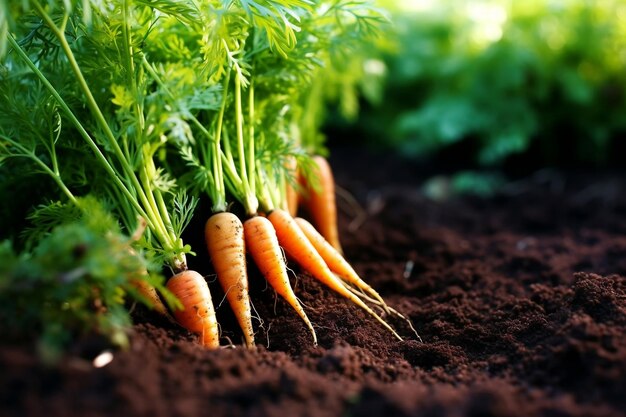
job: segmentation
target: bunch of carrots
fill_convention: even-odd
[[[367,312],[400,340],[400,336],[380,315],[404,316],[386,304],[380,295],[360,277],[343,257],[338,235],[334,182],[329,164],[318,152],[325,74],[342,71],[339,58],[373,35],[384,17],[365,0],[115,0],[103,3],[96,0],[57,1],[25,0],[15,4],[0,3],[0,55],[5,56],[0,78],[0,94],[8,103],[0,113],[0,160],[24,158],[56,184],[60,198],[80,211],[79,198],[84,193],[106,202],[127,233],[134,232],[132,251],[147,251],[173,273],[159,293],[139,271],[133,282],[158,313],[172,316],[209,348],[217,348],[221,337],[208,284],[201,273],[188,269],[186,256],[195,254],[180,236],[195,212],[198,195],[205,194],[213,204],[205,226],[206,245],[218,279],[241,328],[247,346],[254,347],[255,339],[249,295],[246,256],[250,256],[270,285],[300,316],[317,344],[315,330],[291,287],[284,254],[322,283]],[[314,225],[297,215],[299,207],[304,207]],[[230,210],[234,203],[243,209],[243,221]],[[34,113],[19,111],[30,106],[40,108]],[[172,294],[177,302],[163,304]]]
[[[365,310],[401,340],[396,331],[360,298],[363,297],[382,307],[386,311],[401,315],[386,305],[381,296],[370,286],[362,280],[342,255],[337,230],[334,182],[327,160],[319,156],[314,158],[317,169],[315,178],[319,180],[318,188],[313,188],[307,181],[301,194],[288,187],[285,191],[287,195],[293,194],[297,197],[288,209],[275,206],[269,201],[259,198],[263,210],[261,214],[252,207],[247,206],[247,218],[243,223],[235,214],[223,211],[216,212],[206,221],[205,234],[208,251],[213,263],[219,281],[242,329],[247,346],[254,346],[254,339],[246,267],[246,251],[250,255],[269,284],[300,316],[311,332],[313,343],[317,344],[316,333],[302,306],[294,293],[287,274],[287,266],[282,250],[304,270],[336,292]],[[183,309],[176,311],[175,316],[179,323],[191,331],[198,334],[203,345],[213,349],[219,346],[218,328],[210,295],[203,277],[194,271],[184,271],[171,278],[166,286],[183,302]],[[296,217],[297,206],[303,202],[308,212],[315,213],[314,220],[317,228],[302,217]],[[324,235],[317,230],[323,230]]]

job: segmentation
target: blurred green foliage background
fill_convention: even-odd
[[[626,131],[626,2],[622,0],[491,0],[381,0],[380,4],[390,11],[393,24],[372,53],[372,58],[364,61],[364,101],[356,126],[370,144],[393,148],[414,157],[435,157],[452,153],[468,167],[501,167],[511,163],[520,165],[593,166],[624,161],[626,147],[621,141]]]

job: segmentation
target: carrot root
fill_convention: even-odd
[[[351,285],[346,285],[347,289],[354,294],[377,306],[378,306],[382,309],[384,313],[395,316],[404,321],[405,321],[416,338],[419,342],[423,342],[421,337],[415,328],[411,320],[397,310],[387,305],[382,306],[379,300],[372,298],[368,295],[363,293],[360,289],[352,287]]]
[[[305,184],[305,193],[303,201],[308,210],[312,220],[322,236],[340,253],[342,253],[337,226],[337,214],[335,190],[335,185],[332,170],[327,160],[319,155],[312,158],[317,168],[317,176],[319,180],[320,189],[316,189],[309,184]]]
[[[173,312],[174,316],[180,325],[192,332],[198,334],[202,345],[210,349],[215,349],[219,348],[219,337],[218,326],[210,292],[207,284],[204,278],[198,272],[190,270],[186,270],[177,274],[170,278],[166,285],[169,290],[178,298],[183,306],[183,310],[177,310]]]
[[[387,311],[387,305],[381,296],[370,285],[363,281],[352,267],[338,251],[306,220],[302,218],[294,218],[297,224],[307,238],[323,259],[331,271],[336,274],[342,279],[360,289],[378,301],[383,309]]]
[[[236,215],[226,212],[221,212],[213,215],[209,218],[205,226],[205,237],[209,254],[219,281],[226,295],[228,301],[243,332],[246,344],[249,348],[254,346],[254,332],[252,324],[252,316],[249,296],[248,281],[246,265],[243,225]]]
[[[286,211],[278,209],[271,212],[268,217],[274,226],[280,244],[285,250],[301,267],[309,272],[317,279],[339,294],[353,302],[377,320],[397,338],[403,340],[391,326],[357,296],[347,289],[345,284],[340,279],[336,277],[328,267],[321,256],[304,234],[295,221]]]
[[[290,284],[286,269],[286,265],[279,244],[274,227],[270,221],[264,217],[257,216],[244,221],[244,233],[246,245],[248,250],[262,274],[278,294],[290,304],[306,324],[311,333],[314,345],[317,345],[317,339],[315,331],[312,325],[300,303],[297,299]]]
[[[154,286],[151,285],[141,278],[137,278],[132,280],[132,284],[142,296],[148,300],[151,304],[151,308],[156,312],[171,320],[171,317],[167,309],[162,301],[159,296]]]
[[[288,181],[286,183],[286,205],[285,209],[287,209],[292,216],[296,216],[298,209],[298,204],[299,196],[297,191],[293,184]],[[300,182],[300,175],[297,169],[297,162],[295,158],[290,158],[286,164],[286,167],[289,172],[289,175],[293,176],[296,184]]]

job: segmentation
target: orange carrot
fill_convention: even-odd
[[[287,253],[300,264],[300,266],[309,272],[317,279],[344,297],[348,299],[363,309],[377,320],[386,328],[394,334],[399,340],[403,339],[376,313],[359,298],[346,288],[345,284],[331,272],[321,256],[315,249],[291,216],[285,210],[277,209],[268,214],[268,218],[274,226],[280,245],[284,248]]]
[[[226,212],[221,212],[213,215],[209,218],[205,226],[205,237],[209,254],[216,272],[218,280],[226,294],[227,299],[243,332],[247,347],[254,347],[254,333],[251,318],[251,309],[249,297],[245,252],[245,243],[242,223],[236,215]]]
[[[172,319],[167,309],[160,298],[155,288],[146,281],[145,278],[148,274],[148,270],[144,269],[138,271],[133,277],[131,281],[132,285],[136,288],[140,295],[144,297],[148,301],[149,301],[153,310],[171,320]],[[138,229],[133,234],[131,237],[131,241],[137,241],[145,229],[146,225],[145,220],[140,217]],[[137,252],[130,246],[129,251],[132,255],[137,255]]]
[[[140,277],[134,279],[131,281],[133,285],[142,296],[151,303],[151,308],[158,313],[166,317],[171,319],[166,307],[161,300],[154,286],[150,285],[143,279]],[[148,273],[145,271],[141,275]]]
[[[326,159],[320,156],[316,156],[312,158],[317,168],[316,175],[319,181],[319,186],[317,189],[309,184],[305,184],[305,192],[303,198],[303,204],[307,209],[314,224],[324,238],[338,251],[342,253],[337,226],[337,215],[334,180],[331,168]]]
[[[293,184],[287,180],[286,185],[286,208],[292,216],[296,216],[298,209],[298,202],[299,196],[297,191]],[[290,158],[286,164],[286,167],[289,173],[289,175],[294,177],[295,184],[298,184],[300,181],[299,177],[300,177],[299,173],[297,169],[297,162],[295,158]]]
[[[173,312],[175,318],[183,327],[196,334],[200,335],[202,345],[211,349],[215,349],[219,347],[219,337],[218,326],[210,292],[207,284],[205,280],[198,272],[190,270],[185,270],[171,277],[165,286],[178,298],[183,306],[183,310],[177,310]]]
[[[311,323],[295,295],[289,281],[284,260],[273,225],[268,219],[264,217],[257,216],[244,221],[244,231],[246,246],[263,276],[279,295],[285,299],[294,309],[303,320],[311,332],[315,346],[317,344],[317,338],[315,332]]]
[[[363,281],[352,267],[338,251],[331,245],[324,238],[308,221],[302,218],[295,218],[296,223],[313,246],[323,259],[331,271],[349,283],[364,291],[376,299],[385,308],[386,304],[382,298],[370,285]]]

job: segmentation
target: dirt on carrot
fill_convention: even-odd
[[[626,176],[622,173],[563,174],[556,172],[521,178],[509,189],[491,199],[459,199],[446,202],[431,202],[416,191],[431,172],[421,173],[416,165],[395,157],[334,149],[331,160],[338,184],[350,191],[370,216],[360,225],[339,199],[340,228],[345,254],[358,273],[392,306],[409,315],[425,341],[397,341],[365,313],[292,265],[297,280],[290,274],[295,291],[318,334],[319,347],[312,347],[310,334],[292,308],[276,295],[250,261],[250,295],[265,324],[257,333],[258,350],[230,349],[207,351],[193,342],[194,336],[152,312],[137,307],[130,351],[113,353],[113,360],[103,368],[93,368],[92,359],[108,347],[98,338],[86,337],[73,348],[72,356],[53,369],[39,364],[32,346],[0,340],[0,416],[99,416],[120,415],[159,416],[221,416],[424,416],[624,416],[626,384]],[[216,309],[223,336],[237,338],[241,333],[226,302]],[[192,268],[204,271],[211,267],[201,256],[189,259]],[[224,295],[218,283],[208,279],[217,306]]]
[[[205,238],[209,256],[215,270],[217,278],[236,317],[242,330],[248,348],[254,346],[254,332],[252,324],[252,316],[249,295],[245,250],[244,231],[242,223],[235,214],[227,212],[220,212],[212,215],[207,221],[205,228]]]
[[[173,310],[173,314],[177,322],[186,329],[198,335],[200,344],[210,349],[215,349],[219,347],[219,331],[211,294],[204,277],[196,271],[187,270],[178,273],[169,279],[167,283],[167,287],[180,302],[182,308]]]

